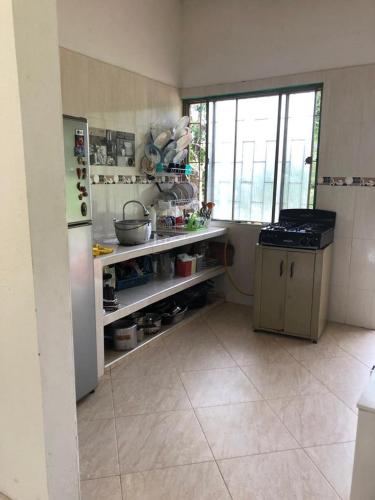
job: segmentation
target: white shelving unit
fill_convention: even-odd
[[[164,280],[156,279],[146,284],[124,290],[116,293],[120,303],[119,309],[115,311],[106,313],[103,319],[104,327],[115,321],[156,302],[197,284],[215,277],[225,272],[224,266],[218,266],[206,269],[187,277],[175,277],[171,279]]]
[[[104,349],[104,327],[145,307],[195,285],[221,275],[225,272],[224,266],[218,266],[205,269],[188,277],[176,277],[169,279],[155,279],[146,284],[117,292],[120,305],[119,310],[103,313],[103,267],[133,259],[141,256],[164,252],[175,248],[205,240],[226,236],[227,228],[211,227],[202,231],[180,233],[177,231],[169,237],[157,240],[153,240],[141,245],[130,247],[125,247],[113,244],[114,252],[94,259],[95,284],[96,316],[96,327],[98,374],[100,378],[104,373],[105,364]],[[130,353],[121,353],[117,354],[121,358]],[[147,338],[147,343],[153,340]]]

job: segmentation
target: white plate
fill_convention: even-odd
[[[154,141],[154,145],[160,150],[164,148],[168,143],[171,140],[172,134],[170,130],[166,130],[164,131],[158,135]]]
[[[190,128],[189,127],[185,127],[183,128],[179,128],[175,130],[175,140],[177,140],[182,137],[186,135],[190,132]]]
[[[186,191],[188,200],[189,199],[192,199],[194,196],[195,192],[192,184],[188,182],[186,182],[179,184],[179,186]]]
[[[169,163],[173,162],[174,159],[177,153],[178,152],[174,149],[169,149],[171,150],[167,150],[166,154],[164,155],[163,162],[164,165],[168,165]]]
[[[160,151],[155,145],[151,144],[147,144],[145,147],[145,154],[148,159],[155,164],[159,163],[161,160],[161,153]]]
[[[174,128],[175,130],[180,129],[181,129],[188,126],[190,121],[189,116],[182,116],[177,122]]]
[[[174,140],[173,140],[167,144],[164,148],[164,154],[168,151],[172,149],[176,149],[177,145],[177,142]]]
[[[174,157],[173,159],[173,163],[178,164],[179,164],[183,161],[184,161],[187,156],[188,152],[188,150],[186,149],[182,149],[184,150],[178,152]]]
[[[190,131],[189,133],[188,133],[180,138],[177,142],[177,151],[181,151],[187,147],[190,144],[192,140],[192,135]]]

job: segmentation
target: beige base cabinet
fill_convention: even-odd
[[[328,303],[330,274],[332,250],[333,244],[321,250],[302,250],[257,245],[256,254],[254,329],[281,333],[306,338],[317,341],[324,329],[326,323]]]

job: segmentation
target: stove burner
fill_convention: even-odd
[[[280,246],[284,247],[318,249],[323,248],[332,242],[336,216],[335,212],[321,210],[303,209],[288,209],[280,211],[280,221],[277,223],[273,223],[261,229],[259,237],[259,243],[265,245]]]

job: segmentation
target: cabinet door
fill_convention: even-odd
[[[306,337],[310,336],[312,306],[315,262],[315,255],[308,252],[288,251],[288,264],[286,282],[287,280],[286,291],[285,318],[285,332]]]
[[[261,305],[260,312],[260,327],[265,329],[284,330],[285,291],[286,287],[287,257],[287,252],[279,249],[263,248],[262,255]]]

